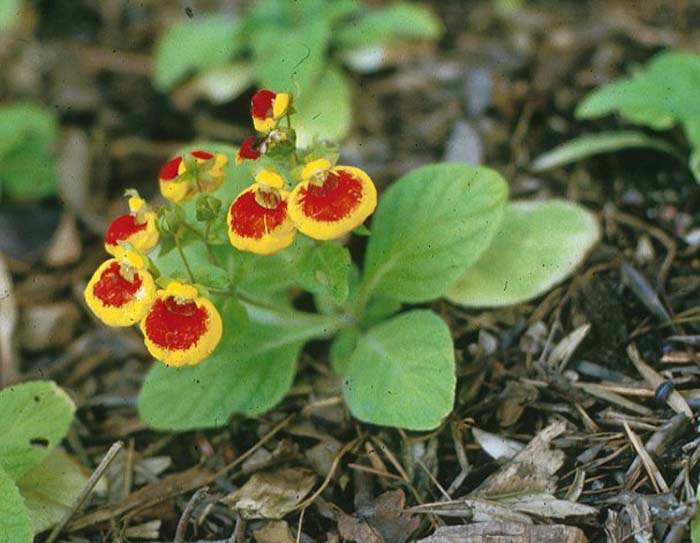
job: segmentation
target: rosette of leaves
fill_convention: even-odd
[[[429,9],[416,3],[397,2],[384,7],[370,7],[357,0],[259,0],[240,18],[226,14],[185,16],[162,36],[156,48],[153,79],[157,89],[172,92],[175,103],[189,104],[196,97],[203,96],[214,103],[223,103],[235,98],[255,83],[258,87],[293,91],[297,96],[295,126],[299,144],[304,147],[316,137],[339,141],[347,132],[352,119],[351,86],[343,68],[359,71],[372,71],[406,55],[407,42],[418,40],[435,40],[442,35],[442,25]]]
[[[644,66],[628,77],[610,83],[592,91],[576,108],[576,118],[582,120],[596,119],[612,114],[617,114],[630,123],[657,131],[668,130],[676,126],[681,127],[691,149],[690,154],[671,141],[636,130],[611,131],[583,136],[570,141],[539,157],[533,164],[534,170],[544,170],[564,165],[597,154],[633,148],[647,148],[668,154],[687,164],[696,181],[700,182],[700,107],[693,93],[700,83],[700,56],[692,53],[673,51],[663,51],[655,56]]]
[[[221,266],[212,267],[207,248],[194,238],[181,240],[196,281],[209,291],[222,316],[226,333],[216,351],[198,366],[175,368],[156,363],[150,370],[139,397],[139,411],[146,424],[161,430],[184,430],[225,426],[232,415],[255,416],[265,413],[281,401],[291,388],[302,348],[311,340],[328,340],[330,364],[338,376],[344,398],[353,416],[365,422],[422,431],[437,427],[452,410],[456,383],[454,347],[447,323],[427,305],[442,296],[466,307],[485,307],[514,304],[539,296],[573,271],[599,237],[596,218],[576,204],[556,200],[537,203],[508,202],[507,182],[492,169],[455,164],[436,164],[420,168],[399,178],[381,196],[372,223],[362,268],[353,263],[347,248],[337,241],[317,242],[300,235],[292,246],[270,257],[237,252],[226,243],[225,225],[200,210],[199,221],[211,221],[210,246]],[[221,199],[223,210],[241,190],[253,182],[249,170],[235,165],[235,149],[223,145],[197,144],[229,156],[226,181],[212,197]],[[166,237],[153,262],[174,277],[187,278],[187,271]],[[312,293],[318,312],[299,311],[293,305],[294,296],[304,290]],[[182,221],[197,221],[197,201],[185,204]],[[235,291],[237,296],[215,295]]]
[[[11,543],[32,543],[34,535],[51,527],[62,519],[87,482],[87,477],[79,464],[57,446],[64,437],[73,418],[75,406],[70,397],[54,383],[47,381],[36,381],[10,386],[0,391],[0,541]]]

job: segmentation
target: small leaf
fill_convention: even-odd
[[[312,244],[302,249],[299,253],[295,268],[297,281],[305,289],[315,294],[331,296],[338,305],[344,303],[349,293],[349,274],[351,262],[350,254],[347,248],[333,242],[324,242],[319,244]]]
[[[297,136],[297,145],[302,148],[311,145],[315,139],[335,141],[342,140],[350,129],[352,118],[351,90],[346,77],[339,69],[333,66],[328,66],[310,89],[301,89],[301,93],[295,106],[296,114],[292,117]]]
[[[363,237],[368,237],[372,234],[369,228],[363,224],[359,226],[352,230],[352,233],[358,236]]]
[[[12,479],[5,471],[0,468],[0,543],[32,543],[33,537],[32,524],[27,509],[16,485]]]
[[[240,24],[230,17],[223,15],[206,15],[191,19],[185,19],[171,27],[161,38],[156,48],[154,63],[154,78],[156,86],[161,90],[169,89],[190,72],[203,70],[224,64],[242,50],[243,42]]]
[[[416,39],[438,39],[443,32],[443,25],[430,9],[420,5],[397,2],[388,6],[374,9],[366,9],[357,20],[342,25],[334,35],[334,40],[339,47],[344,48],[364,47],[371,45],[399,40]]]
[[[50,452],[65,436],[75,411],[75,406],[69,396],[53,382],[45,381],[34,381],[11,386],[0,391],[0,467],[14,478],[18,478],[38,465],[48,456]]]
[[[475,265],[469,268],[460,280],[447,292],[446,296],[451,302],[470,307],[490,307],[516,304],[537,297],[568,276],[581,262],[599,237],[599,229],[594,216],[581,207],[569,202],[558,200],[541,202],[513,202],[508,205],[501,227],[492,244]]]
[[[575,162],[598,154],[614,152],[621,150],[635,148],[647,148],[666,153],[683,162],[686,161],[676,147],[661,139],[650,137],[641,132],[631,131],[620,131],[616,132],[602,132],[597,134],[582,136],[573,139],[541,155],[532,162],[531,169],[536,172],[547,170]]]
[[[357,419],[374,424],[404,428],[412,430],[429,430],[437,427],[452,409],[456,382],[455,373],[455,361],[451,336],[447,325],[433,312],[425,310],[413,310],[374,327],[361,337],[345,372],[343,393],[350,410]]]
[[[73,459],[61,449],[54,449],[47,459],[21,478],[17,483],[31,517],[34,534],[39,533],[51,527],[60,521],[68,511],[72,509],[73,504],[87,482],[88,478],[83,468]]]
[[[140,415],[147,424],[155,429],[181,431],[225,426],[233,413],[254,416],[263,413],[281,401],[291,386],[299,353],[304,343],[311,338],[327,336],[330,329],[325,318],[289,310],[271,311],[259,310],[249,306],[250,326],[241,332],[234,323],[238,312],[230,313],[228,307],[223,310],[224,334],[221,343],[211,356],[203,362],[193,367],[172,368],[158,362],[151,368],[140,393],[138,406]]]
[[[372,223],[373,235],[369,238],[362,289],[404,302],[422,302],[442,296],[489,246],[500,225],[507,197],[507,185],[498,173],[490,169],[457,164],[439,164],[422,167],[409,173],[390,186],[381,199]]]

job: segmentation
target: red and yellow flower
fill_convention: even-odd
[[[299,230],[309,237],[320,240],[335,239],[349,232],[363,223],[375,210],[377,203],[377,194],[375,186],[367,174],[358,168],[347,166],[331,166],[330,162],[324,159],[317,159],[307,164],[301,173],[302,180],[293,190],[288,200],[289,216]]]
[[[214,154],[204,150],[195,150],[184,156],[180,155],[169,161],[160,171],[159,182],[161,192],[165,198],[175,203],[190,199],[199,192],[208,193],[216,191],[223,183],[225,172],[225,167],[229,160],[224,154],[218,153]]]
[[[84,293],[85,299],[88,306],[99,319],[109,326],[121,327],[130,326],[140,321],[147,313],[155,298],[155,287],[154,280],[146,269],[145,259],[133,251],[125,251],[120,257],[107,260],[97,269],[88,283]]]
[[[197,364],[207,358],[216,348],[222,336],[223,326],[221,317],[215,306],[207,299],[200,296],[196,288],[184,283],[172,282],[164,289],[155,292],[155,300],[140,325],[146,347],[152,356],[168,365],[177,367]]]
[[[236,164],[241,165],[246,160],[257,160],[262,154],[260,149],[261,141],[255,136],[250,136],[241,144],[236,157]]]
[[[289,110],[292,96],[288,93],[276,93],[267,89],[260,89],[253,97],[251,101],[251,111],[255,130],[265,134],[277,127],[279,120],[285,116]]]
[[[231,205],[227,214],[228,233],[231,244],[238,249],[264,255],[273,254],[291,245],[294,240],[296,232],[294,224],[289,218],[287,206],[288,192],[283,189],[285,182],[283,177],[278,173],[269,169],[265,169],[256,174],[256,182],[240,193]]]
[[[105,250],[111,255],[120,256],[124,251],[123,243],[128,243],[141,253],[148,253],[156,246],[159,240],[159,233],[157,227],[157,216],[139,195],[135,193],[128,200],[130,213],[116,217],[108,227],[104,241]]]

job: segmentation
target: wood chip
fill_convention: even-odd
[[[645,448],[641,440],[633,431],[625,421],[624,427],[630,441],[642,462],[648,474],[657,493],[665,492],[666,493],[670,491],[668,486],[655,463]]]
[[[510,523],[489,522],[462,526],[439,527],[434,534],[429,537],[416,541],[416,543],[530,543],[534,542],[543,543],[587,543],[587,539],[581,530],[575,527],[560,525],[529,525]]]

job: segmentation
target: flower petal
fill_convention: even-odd
[[[168,365],[177,367],[197,364],[207,358],[216,348],[222,336],[223,326],[219,312],[210,301],[202,297],[182,298],[174,294],[170,284],[167,289],[157,291],[155,300],[148,313],[143,319],[140,326],[143,333],[145,345],[152,356]]]
[[[289,199],[289,215],[301,232],[315,239],[324,240],[337,238],[347,233],[363,223],[376,207],[377,201],[376,189],[372,181],[366,173],[357,168],[346,166],[337,166],[330,169],[321,183],[311,180],[302,181],[294,188]]]
[[[266,133],[273,129],[277,126],[279,120],[287,114],[291,100],[291,96],[287,93],[276,93],[267,89],[260,89],[253,97],[251,101],[251,112],[255,129],[259,132]]]
[[[110,255],[119,256],[125,251],[119,242],[128,242],[141,253],[148,253],[156,246],[159,240],[159,234],[156,223],[156,214],[152,212],[147,212],[142,214],[142,220],[141,222],[136,214],[127,214],[119,216],[113,220],[107,230],[104,242],[105,249]]]
[[[233,246],[240,250],[265,255],[273,254],[291,245],[294,239],[296,232],[294,225],[289,218],[287,210],[287,202],[288,192],[281,190],[272,192],[280,200],[272,207],[267,207],[260,204],[258,199],[265,194],[257,195],[261,189],[257,184],[253,184],[241,193],[230,206],[227,217],[229,238]]]
[[[116,259],[109,259],[98,268],[88,283],[84,293],[87,305],[99,319],[109,326],[121,327],[130,326],[140,321],[147,313],[155,297],[155,286],[153,278],[147,271],[133,268]]]
[[[258,141],[256,136],[250,136],[242,143],[237,154],[236,161],[236,165],[241,165],[244,160],[257,160],[261,156],[261,152],[257,147]]]

